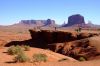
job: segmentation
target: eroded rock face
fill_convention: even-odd
[[[53,51],[63,54],[67,56],[73,57],[74,58],[78,60],[81,58],[79,57],[83,57],[87,60],[92,57],[98,56],[100,54],[97,50],[96,47],[92,46],[89,44],[89,40],[87,39],[80,39],[82,40],[77,40],[69,42],[61,43],[56,43],[53,45],[52,46],[51,44]],[[51,45],[49,45],[49,46],[50,46]],[[53,48],[54,48],[55,49],[53,49]]]
[[[76,40],[78,38],[75,36],[73,36],[71,32],[55,31],[42,30],[40,31],[29,30],[32,38],[34,40],[32,41],[38,42],[38,40],[42,41],[47,44],[56,43],[60,43],[68,41]]]
[[[17,45],[29,45],[33,47],[43,48],[47,48],[55,52],[57,52],[63,54],[67,56],[74,57],[72,58],[79,59],[81,57],[85,57],[87,59],[91,57],[94,57],[99,54],[94,46],[91,46],[89,39],[87,38],[91,37],[100,35],[99,34],[95,33],[77,33],[74,35],[73,33],[69,32],[58,31],[42,30],[41,31],[29,30],[30,33],[32,38],[28,40],[22,41],[14,41],[7,44],[6,46]]]
[[[41,43],[42,42],[46,44],[52,44],[52,43],[63,43],[63,42],[69,42],[69,41],[80,40],[80,39],[88,38],[96,35],[99,35],[94,33],[76,33],[75,35],[72,33],[71,32],[63,32],[63,31],[49,31],[49,30],[34,31],[34,30],[29,30],[30,32],[32,39],[34,42],[38,42],[38,41]],[[41,42],[40,41],[41,41]],[[38,44],[38,43],[37,44]]]
[[[64,48],[65,43],[54,43],[52,44],[48,44],[48,48],[53,51],[56,52],[57,52],[61,53],[62,51],[63,46]]]

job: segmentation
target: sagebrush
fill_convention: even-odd
[[[43,54],[34,54],[33,57],[33,62],[42,62],[40,61],[46,62],[47,60],[47,55]]]
[[[19,53],[14,59],[15,62],[22,62],[20,63],[24,62],[28,62],[30,59],[23,53]]]
[[[18,53],[23,53],[23,51],[21,47],[19,46],[13,46],[9,47],[7,51],[9,53],[7,54],[13,55],[20,54]]]

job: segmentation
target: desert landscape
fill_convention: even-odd
[[[31,30],[25,30],[27,32],[21,32],[20,34],[20,30],[14,29],[16,30],[11,30],[11,28],[9,28],[3,31],[1,29],[0,34],[0,56],[1,54],[0,59],[0,65],[5,66],[48,66],[46,65],[51,66],[67,66],[65,65],[74,66],[79,66],[83,65],[88,66],[99,66],[100,58],[99,54],[100,50],[100,40],[99,42],[100,37],[99,34],[100,36],[100,31],[94,30],[89,30],[91,31],[85,30],[80,30],[82,31],[78,33],[78,32],[72,29],[69,30],[69,28],[58,28],[55,30],[51,28],[51,30],[48,30],[42,29],[43,32],[44,30],[44,34],[40,33],[40,35],[45,35],[48,39],[47,40],[45,39],[45,42],[47,42],[47,41],[48,40],[49,42],[48,47],[45,46],[45,43],[43,44],[42,42],[43,47],[42,45],[41,47],[41,40],[38,36],[38,39],[40,39],[40,41],[38,41],[36,45],[35,47],[35,44],[32,43],[36,42],[34,41],[36,36],[36,32],[40,31],[42,31],[38,29],[36,30],[33,29],[33,30],[29,31]],[[65,51],[71,51],[70,48],[71,47],[67,47],[68,43],[70,43],[78,40],[82,40],[82,41],[79,42],[83,42],[84,46],[85,44],[86,46],[85,41],[86,43],[88,38],[89,42],[89,46],[90,45],[96,48],[95,52],[98,52],[98,55],[96,56],[94,56],[94,54],[88,56],[92,56],[91,57],[87,59],[89,60],[84,59],[81,61],[75,58],[72,58],[73,56],[72,57],[66,53],[67,54],[64,54],[60,52],[59,53],[59,49],[60,47],[58,46],[63,46],[60,44],[64,44],[62,43],[67,42],[66,47],[66,49],[64,48]],[[8,52],[7,52],[10,47],[16,43],[16,41],[20,43],[17,43],[17,45],[22,46],[22,49],[24,45],[29,45],[30,46],[30,50],[28,51],[24,51],[25,55],[27,55],[31,60],[27,62],[22,63],[18,62],[14,62],[14,57],[17,55],[9,55]],[[52,41],[50,45],[50,41],[51,39],[50,37],[48,33],[49,33],[50,32],[57,32],[71,33],[74,38],[75,39],[69,39],[72,37],[67,38],[66,41],[63,41],[63,38],[59,38],[61,34],[59,33],[58,35],[58,39],[52,43]],[[35,54],[45,54],[47,57],[47,61],[45,62],[32,62],[32,56]],[[81,37],[76,39],[75,36],[79,34],[84,34],[83,35],[83,37],[80,35]],[[28,44],[27,44],[27,40],[30,43]],[[37,44],[38,45],[40,44],[39,48],[38,48]],[[46,33],[45,32],[48,32],[46,36]],[[43,41],[44,40],[43,38],[45,37],[42,37]],[[59,40],[62,40],[60,43]],[[70,34],[66,34],[67,36]],[[88,35],[91,34],[91,36]],[[73,44],[68,45],[70,46],[71,45]],[[32,31],[33,31],[33,33],[31,32]],[[87,39],[85,40],[82,39]],[[13,42],[15,43],[10,43]],[[25,44],[20,44],[23,43]],[[34,34],[34,30],[35,32]],[[40,42],[39,44],[38,42],[39,42]],[[30,44],[31,42],[32,44]],[[78,51],[77,49],[76,51]],[[90,50],[89,52],[91,52]],[[32,39],[34,40],[31,40]],[[61,60],[63,61],[60,61]]]
[[[98,0],[0,0],[0,66],[100,66],[100,1]]]

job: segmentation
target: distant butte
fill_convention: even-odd
[[[68,24],[65,24],[64,27],[76,25],[85,25],[85,21],[83,16],[79,14],[74,14],[76,15],[72,15],[68,17]]]

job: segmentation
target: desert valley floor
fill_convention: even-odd
[[[20,41],[27,40],[31,38],[30,33],[25,33],[15,32],[17,31],[13,32],[10,32],[10,30],[8,31],[0,31],[0,66],[99,66],[100,64],[100,56],[94,57],[96,58],[91,58],[91,60],[87,61],[83,61],[81,62],[67,56],[61,55],[63,54],[56,53],[47,49],[43,49],[32,47],[31,46],[30,51],[24,51],[26,55],[30,58],[31,58],[33,54],[38,53],[43,53],[47,55],[48,57],[48,61],[46,62],[36,63],[36,64],[31,62],[19,63],[13,63],[13,60],[14,56],[8,55],[7,52],[8,47],[4,47],[4,45],[12,41]],[[96,47],[99,52],[100,52],[100,36],[93,36],[95,37],[91,37],[90,40],[93,45],[94,46]],[[62,59],[63,58],[67,58],[68,60],[63,61],[59,62],[58,60]],[[100,33],[100,31],[82,31],[85,32],[91,32]],[[63,30],[66,31],[70,31],[68,30]]]

